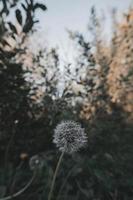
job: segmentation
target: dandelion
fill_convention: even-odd
[[[38,155],[35,155],[31,157],[29,162],[29,166],[32,171],[43,169],[42,168],[44,164],[43,159],[42,157]]]
[[[72,154],[70,153],[76,152],[82,147],[86,146],[87,142],[87,136],[84,131],[84,127],[83,129],[80,124],[76,122],[72,121],[62,121],[61,123],[56,126],[54,133],[54,137],[53,141],[59,149],[59,150],[63,152],[64,150],[67,153]]]
[[[78,151],[81,148],[85,146],[86,146],[87,142],[87,136],[84,130],[79,123],[72,121],[63,121],[57,125],[54,131],[53,141],[59,149],[62,152],[56,167],[52,182],[48,198],[48,200],[51,200],[53,191],[56,178],[57,174],[58,171],[62,160],[65,152],[71,154]]]

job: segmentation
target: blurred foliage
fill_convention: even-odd
[[[64,65],[63,83],[60,67],[60,58],[58,54],[58,50],[54,48],[50,49],[46,46],[35,53],[29,46],[30,40],[36,30],[35,24],[39,22],[36,18],[36,13],[39,8],[43,11],[47,9],[45,5],[32,0],[18,1],[1,0],[0,21],[0,197],[7,196],[18,191],[25,186],[32,175],[31,166],[31,161],[29,166],[29,160],[34,155],[38,155],[43,161],[43,167],[39,171],[36,178],[30,187],[16,199],[30,199],[34,200],[39,199],[47,199],[53,174],[60,154],[55,148],[52,143],[52,138],[53,130],[57,123],[65,119],[72,119],[80,122],[85,129],[88,136],[88,144],[87,148],[72,155],[65,155],[56,182],[53,199],[62,200],[68,199],[76,200],[80,199],[87,200],[133,200],[133,173],[132,169],[133,161],[133,119],[132,115],[133,111],[132,96],[133,72],[132,57],[133,9],[130,10],[121,23],[117,23],[113,12],[114,26],[114,31],[112,40],[110,45],[106,44],[102,37],[102,22],[97,16],[95,8],[93,7],[90,14],[90,22],[88,26],[88,32],[93,35],[92,40],[88,40],[79,32],[74,33],[69,30],[69,35],[74,42],[77,50],[77,55],[74,68],[70,62]],[[14,12],[16,23],[9,19],[10,12]]]

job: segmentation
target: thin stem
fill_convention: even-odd
[[[51,200],[53,191],[56,178],[60,165],[65,152],[64,150],[61,154],[57,164],[53,178],[50,190],[48,198],[48,200]]]
[[[7,164],[8,160],[9,152],[11,147],[13,143],[13,140],[15,135],[15,131],[14,129],[10,139],[9,140],[9,141],[6,148],[5,155],[5,171],[7,171],[7,166],[8,162]]]
[[[36,175],[35,171],[31,179],[30,180],[22,189],[15,193],[6,197],[0,198],[0,200],[9,200],[22,194],[32,183]]]
[[[9,189],[10,193],[13,193],[13,189],[15,185],[16,182],[17,172],[22,166],[23,165],[23,161],[21,161],[19,165],[17,167],[10,181],[10,186],[9,184],[10,188],[9,186],[10,191]]]
[[[61,193],[64,188],[65,184],[66,184],[68,179],[73,171],[74,169],[75,171],[75,165],[68,173],[63,183],[64,184],[62,184],[57,197],[56,200],[59,200],[61,197]]]

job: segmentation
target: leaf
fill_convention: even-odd
[[[12,46],[7,42],[7,41],[3,39],[1,42],[3,46],[4,45],[5,46],[6,45],[10,47]]]
[[[18,8],[16,11],[16,15],[17,21],[18,21],[21,26],[22,24],[22,15],[20,10]]]
[[[34,23],[32,20],[28,20],[25,25],[24,24],[23,31],[24,33],[28,33],[32,28]]]
[[[84,194],[86,197],[90,199],[90,196],[92,199],[93,195],[93,190],[88,188],[83,187],[85,188],[81,187],[81,186],[79,182],[77,180],[77,183],[78,187],[82,194]]]
[[[21,5],[26,12],[27,10],[27,8],[26,7],[22,2]]]
[[[11,36],[14,40],[16,39],[14,35],[14,33],[12,33]]]
[[[113,156],[111,154],[107,153],[104,154],[104,155],[107,160],[113,162],[114,162]]]
[[[8,22],[8,24],[11,30],[16,34],[17,34],[17,30],[15,26],[10,22]]]
[[[43,11],[47,10],[47,8],[44,4],[36,3],[34,6],[34,10],[39,8],[43,10]]]
[[[13,2],[13,5],[12,3],[10,7],[12,8],[16,6],[16,2]]]

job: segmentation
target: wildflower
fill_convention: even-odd
[[[70,154],[79,150],[80,148],[85,146],[87,142],[87,136],[85,132],[84,133],[84,128],[82,128],[80,124],[76,122],[72,121],[63,121],[57,125],[54,131],[54,137],[53,141],[59,149],[59,150],[63,152],[63,151]]]
[[[42,168],[44,163],[43,164],[43,160],[39,155],[35,155],[31,157],[29,163],[30,169],[34,171],[34,170],[41,169]]]

